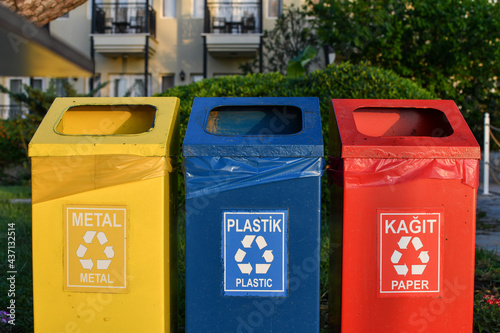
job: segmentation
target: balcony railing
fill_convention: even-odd
[[[152,37],[156,37],[156,11],[145,3],[136,3],[132,4],[126,3],[104,3],[102,4],[96,4],[93,13],[93,19],[92,32],[95,34],[126,34],[149,33]]]
[[[261,13],[262,5],[261,1],[239,1],[207,1],[205,15],[205,23],[204,32],[207,33],[243,34],[248,33],[258,33],[262,32]]]
[[[28,113],[27,109],[18,105],[0,105],[0,119],[4,119],[21,118]]]

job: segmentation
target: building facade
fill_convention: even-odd
[[[60,81],[67,80],[79,93],[87,93],[100,83],[109,82],[100,92],[101,96],[119,97],[124,96],[149,96],[177,85],[185,85],[202,79],[242,73],[240,65],[255,59],[262,50],[262,31],[272,29],[284,6],[300,4],[302,0],[146,0],[145,0],[133,1],[92,0],[78,7],[67,14],[51,22],[49,27],[51,35],[70,45],[95,61],[94,78],[0,77],[0,83],[14,91],[21,91],[23,84],[46,90],[52,78],[56,87],[63,87]],[[6,94],[2,94],[3,118],[14,115],[16,107]]]

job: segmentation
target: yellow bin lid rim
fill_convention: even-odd
[[[29,144],[29,156],[64,156],[87,155],[127,155],[150,156],[169,156],[178,154],[178,145],[174,144],[178,141],[178,120],[179,99],[175,97],[134,97],[112,98],[106,97],[100,98],[84,97],[82,98],[57,98],[50,108]],[[79,131],[79,127],[88,125],[92,126],[92,122],[107,121],[107,126],[117,130],[117,133],[100,133],[90,134],[85,130]],[[131,113],[130,106],[139,106],[149,108],[148,112],[140,111]],[[63,131],[63,122],[65,118],[69,119],[64,124],[68,124]],[[123,119],[113,119],[119,116]],[[154,111],[153,119],[150,114]],[[99,118],[103,114],[106,118]],[[91,130],[97,130],[96,126]]]

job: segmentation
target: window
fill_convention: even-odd
[[[205,4],[204,0],[193,0],[193,12],[192,17],[195,18],[204,18],[204,10]]]
[[[9,86],[10,90],[14,93],[21,93],[23,89],[23,83],[24,85],[23,79],[11,79],[10,82]]]
[[[145,90],[144,75],[110,75],[110,93],[111,97],[140,97],[144,96]],[[148,92],[151,93],[151,80],[149,77],[148,82]]]
[[[53,79],[54,89],[55,87],[55,93],[57,97],[67,97],[67,88],[71,87],[70,86],[70,85],[67,78],[56,78],[58,79]]]
[[[41,90],[45,90],[45,79],[39,77],[35,78],[23,77],[13,77],[11,78],[7,78],[7,83],[9,90],[15,93],[21,93],[25,91],[24,86],[29,86],[35,89]],[[22,117],[28,113],[28,109],[22,106],[22,104],[10,98],[11,95],[5,94],[5,105],[0,111],[0,118],[5,118]]]
[[[145,92],[145,85],[144,78],[134,78],[133,80],[133,84],[131,88],[131,92],[130,96],[134,97],[139,96],[144,96]]]
[[[11,92],[16,93],[20,93],[24,91],[24,85],[29,85],[29,79],[25,78],[14,78],[9,80],[9,88]],[[9,105],[8,110],[6,117],[9,118],[19,117],[23,114],[22,107],[21,103],[9,98],[8,105]]]
[[[116,78],[113,80],[114,88],[112,94],[113,97],[121,97],[125,96],[127,88],[127,80],[124,78]]]
[[[191,81],[192,83],[197,82],[198,82],[204,79],[204,76],[200,74],[192,74],[191,77]]]
[[[174,74],[170,74],[162,76],[161,81],[161,92],[163,92],[174,87],[175,83],[175,79]]]
[[[268,17],[271,18],[276,18],[281,15],[282,11],[282,0],[268,0]]]
[[[168,18],[175,18],[176,16],[176,0],[163,0],[163,17]]]
[[[44,89],[43,83],[43,79],[39,78],[31,78],[30,81],[30,85],[33,89],[42,90]]]

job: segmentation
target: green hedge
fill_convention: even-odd
[[[333,65],[323,70],[319,70],[301,78],[295,79],[288,78],[278,73],[262,74],[250,74],[246,76],[234,76],[210,79],[184,86],[178,86],[165,92],[160,96],[172,96],[180,98],[181,102],[180,108],[181,116],[181,140],[183,139],[192,103],[195,97],[297,97],[306,96],[319,98],[322,112],[323,131],[326,139],[328,128],[328,103],[332,98],[379,99],[435,99],[435,96],[411,81],[400,77],[393,72],[373,67],[365,63],[354,65],[347,63]]]

